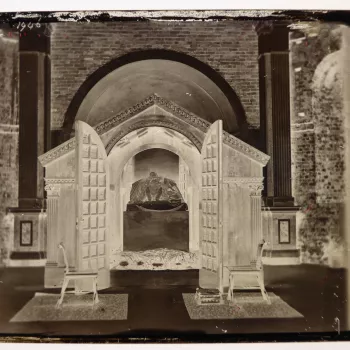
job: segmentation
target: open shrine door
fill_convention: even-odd
[[[223,221],[222,184],[223,181],[222,176],[222,121],[218,120],[212,124],[208,130],[203,143],[201,153],[202,174],[201,207],[201,221],[200,225],[201,229],[200,235],[201,251],[201,268],[199,272],[199,287],[209,289],[218,289],[222,294],[223,290],[223,272],[222,259],[223,251],[222,247],[223,237],[223,230],[222,225]]]
[[[109,236],[108,213],[108,205],[109,173],[106,150],[100,138],[93,128],[80,120],[75,123],[75,131],[76,145],[75,149],[76,167],[75,173],[76,179],[76,197],[77,215],[76,236],[77,268],[82,271],[91,270],[98,272],[98,278],[97,285],[99,290],[110,287],[109,250],[108,240]],[[91,281],[80,280],[79,287],[80,290],[91,290]]]

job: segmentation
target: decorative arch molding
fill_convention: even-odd
[[[195,115],[171,101],[165,99],[156,94],[153,94],[131,108],[129,108],[110,119],[97,125],[95,129],[99,135],[106,133],[119,125],[122,129],[122,124],[144,111],[151,106],[158,106],[163,110],[170,113],[174,119],[165,121],[156,119],[140,122],[140,124],[116,135],[109,141],[106,148],[108,154],[112,147],[129,132],[134,130],[152,126],[161,126],[169,128],[179,132],[191,140],[198,150],[201,149],[204,136],[211,123]],[[260,163],[265,166],[269,160],[269,156],[225,131],[223,131],[223,139],[224,143]],[[196,136],[194,132],[187,131],[190,125],[199,131],[200,137]],[[180,127],[178,123],[182,124]]]
[[[171,129],[180,133],[186,137],[200,152],[201,149],[202,141],[199,139],[192,133],[185,129],[183,123],[177,123],[176,121],[151,119],[152,120],[147,120],[141,121],[134,123],[128,128],[124,128],[113,136],[106,146],[106,151],[108,155],[115,145],[123,138],[133,131],[149,127],[154,127],[156,126]]]
[[[162,59],[182,63],[199,71],[212,81],[223,93],[226,97],[230,105],[237,120],[238,125],[243,134],[246,132],[247,124],[245,112],[242,104],[238,96],[227,81],[217,72],[207,64],[195,58],[184,53],[169,50],[159,49],[152,49],[148,50],[143,50],[132,52],[112,60],[98,69],[90,75],[80,87],[75,94],[65,113],[63,127],[65,135],[69,135],[72,131],[75,119],[79,109],[86,96],[90,91],[100,80],[113,71],[125,65],[135,62],[154,59]]]
[[[122,112],[116,115],[116,116],[96,125],[95,130],[100,135],[110,130],[120,124],[128,120],[138,114],[144,111],[148,108],[155,105],[160,107],[166,111],[172,113],[176,117],[198,128],[204,133],[211,124],[211,123],[199,117],[179,106],[173,102],[165,99],[156,94],[153,94],[148,97],[142,101]]]
[[[128,133],[134,130],[152,126],[160,126],[172,129],[177,131],[185,136],[200,150],[205,133],[211,124],[207,121],[197,116],[174,103],[155,94],[153,94],[142,101],[113,117],[95,126],[94,128],[98,134],[104,138],[104,143],[108,154],[113,146]],[[270,157],[257,149],[225,131],[223,133],[223,142],[236,151],[243,154],[247,157],[264,166],[266,165]],[[39,157],[40,162],[44,166],[75,149],[75,137],[67,141]],[[141,113],[154,106],[158,106],[162,118],[158,118],[154,111],[149,110],[149,115]],[[139,121],[139,119],[142,115],[147,116],[147,120]],[[116,129],[116,134],[113,136],[113,129]]]

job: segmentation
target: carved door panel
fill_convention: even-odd
[[[222,223],[223,219],[222,200],[222,120],[220,120],[213,123],[208,130],[203,143],[201,154],[202,174],[201,207],[201,231],[200,235],[201,245],[201,267],[199,275],[199,285],[203,288],[216,288],[222,291]]]
[[[109,175],[107,157],[104,145],[94,129],[87,124],[81,121],[75,122],[76,151],[76,180],[77,228],[77,268],[80,270],[91,270],[98,271],[98,288],[101,289],[110,287],[109,258],[109,248],[108,239],[109,235],[108,214],[108,203]],[[87,285],[90,281],[82,281],[78,288],[85,290],[85,288],[91,289],[91,286]]]

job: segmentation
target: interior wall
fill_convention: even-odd
[[[343,106],[341,86],[342,77],[340,71],[341,33],[339,25],[316,23],[308,29],[292,32],[290,37],[292,110],[291,117],[292,169],[292,179],[293,193],[296,204],[302,208],[298,215],[298,234],[301,245],[302,262],[309,263],[326,264],[332,266],[341,266],[343,243],[341,228],[341,218],[344,199],[344,120],[342,110]]]
[[[347,266],[350,267],[350,98],[349,100],[350,92],[350,27],[344,26],[342,27],[343,34],[343,46],[344,50],[342,52],[342,71],[345,78],[343,87],[344,107],[343,111],[345,122],[345,140],[346,150],[345,157],[346,165],[345,163],[346,171],[346,195],[345,214],[343,218],[343,224],[345,228],[345,232],[347,244],[346,255]],[[350,270],[348,267],[347,272],[347,300],[350,300]],[[347,302],[348,315],[350,315],[350,303]],[[347,323],[349,329],[350,321],[348,318]]]
[[[125,211],[130,200],[130,197],[132,185],[136,180],[135,179],[135,157],[133,157],[125,164],[123,172],[122,171],[120,186],[121,198],[123,198],[123,204],[122,202],[123,210]]]
[[[4,33],[0,30],[0,48],[0,72],[1,76],[0,83],[0,167],[0,260],[0,267],[4,264],[9,255],[10,250],[13,243],[14,225],[14,218],[13,214],[6,214],[6,208],[11,207],[17,207],[18,203],[18,138],[19,132],[18,115],[18,38],[14,37],[13,33]],[[10,38],[7,34],[12,34]]]
[[[178,184],[179,180],[178,176],[179,172],[179,159],[178,155],[164,149],[159,149],[156,148],[143,151],[135,155],[135,166],[134,181],[138,181],[140,179],[148,177],[151,171],[156,172],[159,176],[168,178],[174,181]]]

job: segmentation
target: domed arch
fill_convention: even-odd
[[[198,110],[192,111],[206,120],[206,116],[202,114],[208,113],[207,119],[212,122],[219,118],[223,120],[226,131],[239,137],[246,131],[247,125],[245,111],[239,98],[235,92],[225,79],[217,72],[207,64],[193,57],[183,53],[166,50],[153,49],[128,53],[111,61],[99,68],[88,77],[75,94],[66,112],[63,126],[65,134],[70,134],[73,128],[74,121],[79,118],[79,111],[81,111],[88,97],[93,95],[93,90],[96,90],[95,96],[101,97],[101,94],[106,92],[106,85],[101,84],[101,81],[111,80],[112,75],[117,71],[121,73],[121,67],[124,70],[129,67],[131,72],[142,72],[141,76],[148,68],[151,62],[155,62],[154,66],[158,66],[171,67],[165,71],[169,72],[168,79],[171,74],[170,79],[178,80],[178,84],[174,86],[172,93],[178,95],[181,88],[181,82],[188,78],[188,80],[184,85],[181,97],[185,103],[189,104],[197,97],[197,106],[202,113],[198,113]],[[131,78],[127,78],[130,80],[125,85],[127,89],[121,101],[123,101],[131,95],[141,82],[136,79],[136,86],[129,83]],[[193,77],[191,89],[187,83]],[[198,97],[191,94],[192,90],[197,92]],[[95,125],[92,121],[86,120],[91,125]],[[100,90],[96,89],[98,84],[100,84]],[[157,80],[162,80],[158,76]],[[123,89],[118,86],[118,90]],[[84,112],[89,111],[89,107]],[[151,81],[150,85],[155,82]],[[128,91],[129,95],[125,95]]]

